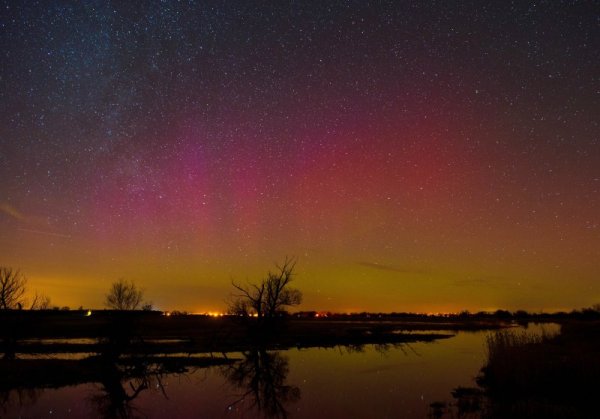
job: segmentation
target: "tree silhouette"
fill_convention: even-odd
[[[228,407],[228,411],[239,404],[244,405],[249,414],[255,413],[266,418],[288,418],[288,413],[286,407],[289,403],[296,402],[301,399],[301,393],[299,388],[286,382],[289,371],[289,360],[277,352],[269,352],[262,348],[253,348],[243,354],[244,358],[240,361],[221,370],[226,379],[236,387],[243,391]]]
[[[14,270],[9,267],[0,267],[0,309],[5,310],[10,309],[21,308],[24,304],[24,297],[26,290],[26,286],[27,280],[21,273],[19,270]]]
[[[162,365],[150,365],[143,357],[133,356],[128,360],[128,364],[119,364],[112,362],[105,363],[99,380],[102,387],[101,392],[90,398],[101,418],[124,419],[144,417],[132,403],[143,391],[153,388],[160,388],[163,395],[167,397],[162,381]]]
[[[51,305],[51,301],[50,297],[47,296],[42,294],[39,294],[36,292],[33,298],[33,300],[30,306],[30,310],[47,310],[49,309]]]
[[[302,300],[302,293],[298,290],[291,287],[290,284],[292,282],[296,263],[295,259],[286,257],[283,264],[276,266],[277,270],[274,272],[268,272],[267,277],[257,284],[251,283],[247,285],[242,285],[232,281],[232,284],[238,293],[232,295],[228,309],[231,314],[246,316],[255,316],[261,319],[265,318],[268,319],[276,317],[283,312],[287,306],[299,305]]]
[[[133,281],[126,281],[123,279],[119,279],[118,281],[113,283],[109,292],[106,296],[105,303],[106,306],[112,309],[119,310],[136,310],[140,305],[143,298],[143,291],[137,287]]]

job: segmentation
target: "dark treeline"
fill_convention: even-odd
[[[315,319],[326,318],[340,320],[363,320],[390,319],[427,321],[432,320],[491,320],[538,321],[569,319],[600,319],[600,304],[578,310],[553,312],[528,312],[524,310],[511,311],[502,309],[491,311],[472,312],[465,310],[455,313],[375,312],[339,313],[328,311],[300,311],[292,314],[287,310],[302,303],[303,297],[302,292],[292,286],[296,278],[295,270],[297,259],[293,257],[286,257],[282,263],[275,265],[275,269],[271,270],[260,281],[243,283],[232,281],[233,291],[227,299],[226,316],[249,319],[253,317],[258,318],[253,322],[269,328],[272,322],[284,318]],[[0,313],[15,311],[38,311],[39,313],[72,311],[68,306],[51,306],[49,298],[36,293],[31,304],[26,305],[27,280],[20,270],[0,265]],[[95,315],[110,315],[114,311],[130,312],[141,311],[155,314],[161,312],[154,309],[153,304],[144,300],[144,291],[132,281],[127,281],[121,278],[113,283],[105,296],[104,306],[109,310],[95,311]],[[173,311],[161,313],[168,315],[189,315],[184,311]],[[92,313],[80,306],[78,312]]]
[[[168,316],[156,311],[129,311],[105,310],[96,312],[82,311],[44,311],[10,310],[0,312],[0,357],[7,359],[18,358],[18,354],[51,353],[97,353],[112,354],[116,357],[141,350],[148,354],[165,353],[215,353],[244,351],[259,345],[269,349],[279,349],[295,347],[330,347],[340,345],[350,345],[396,343],[428,341],[450,337],[452,332],[461,329],[461,325],[454,323],[445,325],[426,323],[408,325],[403,322],[354,322],[324,321],[312,319],[281,319],[266,329],[255,326],[260,325],[259,319],[230,316],[217,317],[193,315],[175,315]],[[478,329],[491,329],[499,326],[490,323],[477,325]],[[431,333],[410,333],[416,330],[425,330]],[[439,329],[445,329],[449,332],[440,333]],[[472,330],[471,325],[466,325],[466,329]]]
[[[457,313],[429,313],[407,312],[371,312],[339,313],[328,311],[302,311],[291,313],[282,311],[277,314],[277,318],[298,319],[338,320],[415,320],[422,321],[439,320],[443,321],[480,320],[508,320],[547,321],[577,319],[600,319],[600,305],[577,310],[552,312],[528,312],[524,310],[509,311],[505,310],[470,312],[465,310]],[[176,317],[187,316],[201,318],[211,318],[215,315],[191,313],[184,311],[134,310],[114,310],[108,309],[92,310],[81,308],[76,309],[54,307],[50,309],[32,310],[22,310],[14,309],[0,310],[0,318],[9,318],[17,315],[32,318],[50,317],[55,318],[67,318],[77,316],[109,317],[117,314],[125,316],[138,317],[154,317],[162,315]],[[229,318],[241,317],[234,314],[223,314],[218,317]]]
[[[482,311],[472,313],[466,310],[458,313],[451,313],[437,314],[406,312],[376,313],[369,312],[351,313],[320,312],[314,311],[304,311],[295,313],[290,316],[295,318],[318,319],[361,320],[394,319],[427,321],[428,320],[513,320],[517,321],[521,320],[532,321],[552,321],[564,319],[600,319],[600,306],[566,312],[562,311],[544,313],[528,312],[524,310],[511,311],[505,310],[498,310],[490,312]]]

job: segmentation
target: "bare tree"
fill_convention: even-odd
[[[152,311],[154,310],[154,306],[152,302],[146,302],[142,305],[141,310],[146,311]]]
[[[36,292],[34,296],[33,300],[30,306],[30,310],[47,310],[49,309],[51,305],[51,301],[49,297],[45,295],[41,294],[39,294]]]
[[[254,315],[260,319],[265,318],[273,318],[285,311],[285,307],[290,306],[299,305],[302,300],[302,293],[298,290],[291,287],[290,284],[293,280],[294,270],[296,263],[295,258],[286,258],[283,264],[276,266],[277,270],[274,272],[269,272],[266,277],[258,284],[254,284],[242,285],[232,281],[232,284],[237,291],[232,297],[229,302],[229,312],[232,314],[248,316],[249,315]]]
[[[113,283],[109,292],[106,296],[105,303],[106,306],[112,309],[119,310],[134,310],[138,308],[142,302],[143,296],[143,291],[137,287],[133,281],[126,281],[123,279],[119,279],[118,281]]]
[[[227,302],[228,308],[228,313],[233,315],[247,317],[252,314],[252,309],[250,299],[246,297],[242,298],[241,296],[237,295],[232,295]]]
[[[265,316],[272,317],[284,310],[284,307],[298,305],[302,302],[302,293],[298,290],[288,286],[293,279],[293,272],[296,262],[294,259],[286,258],[282,266],[277,265],[278,272],[269,272],[266,281],[266,287]]]
[[[24,296],[26,292],[26,286],[27,280],[21,273],[19,270],[14,270],[9,267],[0,267],[0,309],[5,310],[9,309],[22,308],[24,304]]]

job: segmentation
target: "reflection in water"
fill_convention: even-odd
[[[6,402],[0,408],[0,417],[45,417],[51,409],[55,417],[181,418],[214,417],[293,417],[297,419],[323,417],[398,417],[415,418],[436,417],[458,417],[459,401],[450,396],[452,388],[473,386],[475,377],[485,360],[484,347],[486,332],[458,333],[454,338],[437,342],[394,345],[341,346],[334,348],[306,348],[272,352],[258,350],[232,354],[230,359],[189,356],[185,353],[173,353],[168,356],[144,350],[137,342],[125,349],[112,348],[108,354],[81,360],[59,359],[30,359],[0,360],[0,392],[12,390],[11,395],[0,393]],[[476,417],[469,411],[474,405],[471,396],[462,392],[463,418]],[[157,395],[161,391],[158,379],[167,388],[168,398]],[[44,389],[30,396],[28,388]],[[435,400],[443,401],[430,407]],[[19,408],[19,396],[24,406]],[[232,389],[224,393],[223,387]]]
[[[454,399],[459,417],[463,417],[465,418],[470,416],[477,417],[483,408],[483,399],[484,395],[481,389],[470,387],[458,387],[452,391],[452,396]]]
[[[120,365],[116,363],[106,363],[105,368],[102,374],[99,378],[102,388],[99,394],[93,395],[90,399],[96,410],[101,417],[108,418],[133,418],[137,417],[138,410],[130,403],[139,396],[141,392],[150,388],[159,387],[164,397],[167,398],[161,378],[163,373],[161,366],[148,364],[144,359],[131,357],[127,365]]]
[[[285,418],[289,415],[285,405],[301,400],[300,388],[286,384],[286,379],[289,372],[289,359],[277,352],[269,352],[264,349],[254,349],[244,353],[244,359],[234,364],[222,369],[222,373],[229,382],[244,392],[233,402],[229,404],[228,409],[232,410],[242,403],[248,402],[246,410],[256,412],[270,418]]]
[[[480,389],[472,387],[458,387],[451,391],[453,402],[432,402],[429,406],[428,418],[437,419],[448,417],[456,417],[464,419],[475,419],[488,416],[486,414],[484,392]]]
[[[367,352],[367,350],[372,349],[373,351],[382,355],[386,355],[393,350],[399,350],[406,355],[410,353],[420,357],[418,352],[408,343],[404,342],[395,342],[393,343],[362,344],[355,344],[339,345],[335,347],[339,352],[341,354],[345,353],[350,354],[363,354]]]
[[[0,417],[3,417],[12,407],[17,406],[20,408],[26,406],[31,406],[36,403],[43,391],[43,389],[29,388],[27,389],[4,389],[0,391]]]
[[[137,398],[143,390],[147,390],[153,377],[161,384],[161,364],[150,364],[144,355],[133,352],[132,342],[136,337],[141,341],[141,337],[135,335],[136,328],[133,319],[127,316],[117,316],[109,323],[103,339],[101,339],[104,349],[98,358],[103,368],[98,380],[102,386],[100,393],[89,398],[102,418],[137,418],[137,409],[130,403]],[[123,387],[127,382],[129,389]],[[165,397],[164,388],[160,385]],[[124,359],[123,355],[130,355]]]
[[[429,412],[428,417],[437,419],[447,417],[456,417],[464,419],[474,419],[483,417],[487,417],[486,415],[484,395],[480,389],[472,387],[456,387],[452,392],[453,402],[434,402],[429,405]]]
[[[15,356],[18,339],[14,338],[15,333],[3,333],[5,338],[0,341],[0,350],[5,354],[0,361],[0,416],[17,411],[21,411],[37,404],[42,389],[57,389],[89,383],[99,383],[98,392],[87,399],[98,416],[105,418],[122,418],[147,417],[132,403],[146,390],[160,391],[167,400],[162,377],[172,374],[186,374],[193,368],[200,368],[232,362],[224,358],[181,356],[161,356],[154,353],[148,345],[140,337],[133,334],[132,322],[121,321],[117,318],[109,324],[105,333],[96,346],[97,354],[83,358],[64,357],[48,357],[54,345],[76,345],[82,343],[75,339],[53,340],[37,340],[24,343],[34,345],[42,351],[42,355],[34,355],[31,351],[25,356]]]
[[[573,407],[566,403],[567,411],[561,411],[559,397],[543,386],[548,385],[552,390],[562,383],[568,382],[567,388],[574,388],[577,382],[566,380],[559,373],[573,369],[565,366],[573,357],[559,351],[561,340],[561,324],[531,324],[516,330],[501,330],[485,336],[487,360],[476,379],[477,387],[468,387],[460,386],[451,391],[452,401],[437,401],[429,404],[428,418],[494,418],[517,417],[598,417],[594,415],[581,414],[585,408],[579,399]],[[490,363],[494,360],[500,364],[495,372],[504,378],[508,376],[514,379],[501,381],[494,393],[487,385]],[[532,377],[537,381],[529,388],[516,388],[527,384]],[[575,350],[580,359],[584,355],[581,346]],[[570,339],[568,347],[574,347],[575,339]],[[556,356],[559,362],[554,359],[546,362],[551,356]],[[581,383],[582,374],[575,374]],[[596,352],[592,355],[596,360]]]

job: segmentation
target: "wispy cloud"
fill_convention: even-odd
[[[374,269],[390,272],[416,275],[420,275],[425,279],[434,279],[449,286],[483,288],[512,288],[519,287],[521,283],[506,277],[482,273],[461,274],[456,272],[446,271],[440,271],[420,269],[415,267],[376,263],[377,262],[359,261],[358,265]]]
[[[19,211],[15,208],[5,203],[0,203],[0,212],[4,213],[10,217],[19,221],[25,221],[26,217]]]
[[[7,203],[0,203],[0,213],[3,213],[13,219],[25,224],[32,225],[41,226],[39,225],[47,224],[47,220],[43,217],[30,215],[24,213],[18,209],[11,205]]]
[[[513,281],[501,276],[497,276],[491,275],[487,276],[482,276],[467,278],[463,278],[453,281],[453,285],[461,287],[465,286],[472,287],[487,287],[496,288],[502,286],[509,286],[513,285]]]
[[[393,265],[383,264],[372,262],[360,261],[356,264],[363,266],[375,269],[399,273],[424,274],[428,273],[425,270]]]
[[[3,214],[16,221],[18,226],[18,230],[28,233],[50,236],[57,237],[69,238],[72,236],[57,231],[53,231],[48,224],[47,218],[40,216],[32,215],[28,214],[5,202],[1,202],[0,205],[0,215]]]
[[[463,279],[455,280],[452,285],[461,286],[487,286],[492,285],[491,281],[489,279],[481,278],[476,278],[472,279]]]
[[[55,237],[70,238],[71,236],[67,234],[60,233],[48,231],[37,230],[31,229],[20,228],[17,230],[29,233],[44,235],[51,236]]]

